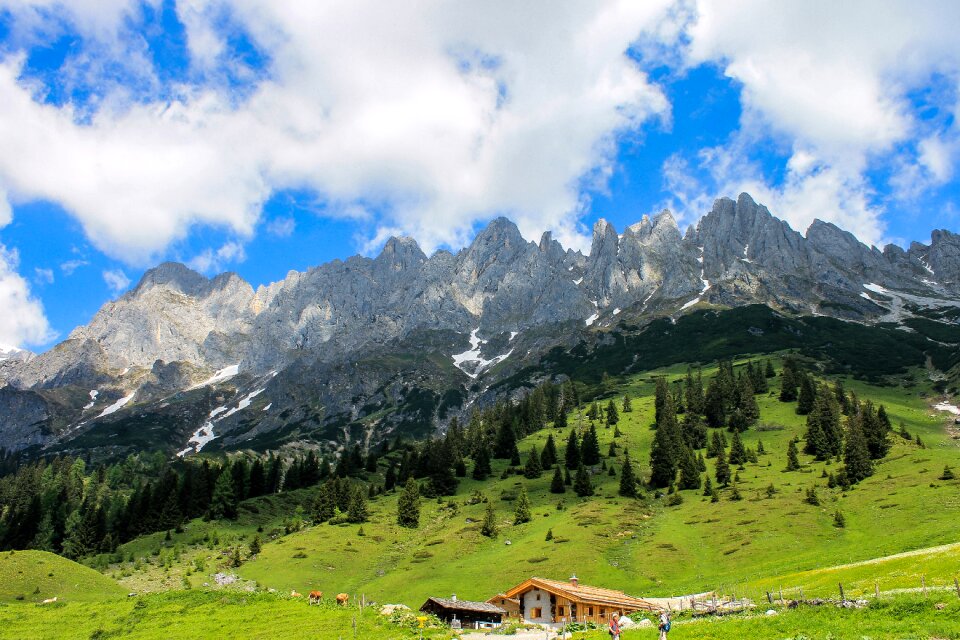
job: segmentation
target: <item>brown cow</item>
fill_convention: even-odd
[[[349,595],[345,593],[341,593],[336,596],[336,601],[338,605],[342,606],[346,605],[349,598]]]
[[[309,600],[308,604],[320,604],[323,596],[323,592],[319,591],[310,591],[308,596]]]

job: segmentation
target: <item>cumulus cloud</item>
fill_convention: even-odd
[[[358,1],[337,4],[192,1],[177,3],[178,14],[186,25],[193,65],[210,66],[226,51],[222,15],[226,10],[271,60],[270,72],[241,99],[215,86],[179,86],[171,101],[125,101],[120,90],[80,124],[75,107],[42,104],[21,75],[21,59],[9,58],[0,64],[0,149],[0,184],[19,199],[42,198],[59,202],[78,219],[96,247],[131,264],[148,262],[196,223],[228,228],[242,240],[251,237],[266,197],[284,188],[309,189],[341,211],[357,205],[376,210],[373,236],[390,227],[415,236],[427,248],[464,242],[477,222],[505,213],[531,238],[549,227],[570,242],[583,241],[577,225],[582,181],[607,178],[615,158],[617,136],[669,112],[666,98],[624,52],[645,31],[659,26],[668,2],[548,3],[421,4],[415,6]],[[85,19],[78,10],[55,19],[72,21],[119,60],[138,45],[117,36],[133,6],[115,1]],[[43,21],[35,6],[42,3],[16,3],[13,14]]]
[[[274,236],[282,238],[288,237],[292,235],[296,227],[296,223],[294,217],[277,217],[268,222],[266,226],[267,232]]]
[[[207,249],[188,261],[187,265],[198,272],[210,274],[222,272],[227,264],[243,262],[246,258],[246,254],[243,245],[234,241],[224,243],[218,250]]]
[[[4,309],[0,316],[0,344],[19,347],[26,345],[40,345],[53,340],[56,336],[49,324],[42,305],[31,293],[28,283],[17,271],[19,264],[19,256],[16,250],[9,250],[0,244],[0,308]]]
[[[960,65],[960,44],[952,28],[960,19],[960,4],[947,2],[916,3],[860,1],[838,3],[821,0],[799,3],[771,3],[758,0],[724,1],[698,0],[686,18],[687,65],[716,64],[741,87],[742,129],[724,152],[706,151],[718,161],[729,158],[728,171],[713,169],[714,174],[722,173],[721,186],[747,189],[794,224],[803,227],[816,217],[837,223],[869,242],[879,242],[884,232],[881,211],[870,204],[873,196],[866,173],[880,162],[891,162],[901,168],[892,185],[904,192],[948,179],[957,155],[950,144],[926,131],[930,127],[911,102],[910,91],[926,84],[935,73],[957,76]],[[784,178],[775,185],[751,165],[743,141],[767,137],[786,146],[789,157]],[[936,107],[949,111],[958,105],[944,102]]]
[[[121,268],[102,271],[102,277],[110,290],[114,295],[124,292],[129,286],[131,281]]]

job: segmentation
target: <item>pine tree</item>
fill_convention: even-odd
[[[223,470],[217,479],[214,489],[209,509],[209,515],[211,519],[235,519],[237,512],[237,501],[235,496],[233,480],[230,473],[226,470]]]
[[[846,478],[853,485],[873,474],[873,470],[866,438],[863,432],[862,414],[856,414],[847,417],[847,431],[844,457]]]
[[[781,402],[792,402],[797,400],[797,388],[799,384],[796,361],[791,358],[786,358],[783,363],[783,367],[781,373],[781,390],[779,398]]]
[[[637,495],[637,482],[628,451],[626,452],[620,478],[619,495],[626,497],[635,498]]]
[[[589,466],[599,464],[601,460],[601,455],[598,437],[595,426],[591,424],[590,428],[583,438],[580,450],[581,461],[584,465]]]
[[[721,451],[725,450],[726,446],[725,438],[721,432],[715,431],[712,436],[710,444],[707,449],[707,457],[712,458],[717,457]]]
[[[772,378],[776,376],[776,373],[773,365],[771,361],[767,359],[766,364],[765,378]]]
[[[729,454],[728,461],[730,465],[741,466],[747,462],[747,455],[739,432],[735,430],[733,437]]]
[[[766,453],[762,441],[762,439],[758,439],[757,449],[756,453],[758,454],[756,455],[763,455]]]
[[[491,538],[497,537],[498,533],[498,529],[493,504],[492,502],[488,501],[480,531],[481,535]]]
[[[420,510],[420,493],[419,488],[415,480],[412,477],[407,479],[405,486],[398,500],[397,513],[397,521],[400,526],[408,528],[418,528],[419,524]]]
[[[615,458],[617,455],[617,446],[616,442],[612,440],[609,445],[607,457],[610,458]]]
[[[524,476],[528,479],[534,479],[539,478],[542,473],[542,468],[539,455],[535,446],[531,448],[524,470]]]
[[[489,453],[485,447],[481,447],[477,454],[476,453],[472,477],[476,480],[485,480],[492,472]]]
[[[654,420],[658,427],[662,419],[662,413],[666,400],[669,395],[669,388],[665,377],[660,376],[656,378],[655,387],[655,411]]]
[[[685,402],[687,415],[702,415],[704,411],[704,392],[701,372],[698,368],[696,377],[693,376],[692,367],[688,366],[685,381]]]
[[[362,488],[358,487],[355,491],[348,510],[348,522],[356,524],[367,522],[369,518],[369,514],[366,495]]]
[[[543,468],[547,469],[555,465],[558,460],[558,455],[554,438],[552,433],[547,435],[548,436],[540,457],[540,462]]]
[[[564,482],[565,486],[572,486],[572,481],[570,471],[569,469],[565,469],[564,472]]]
[[[694,452],[690,449],[685,447],[681,461],[679,487],[682,490],[692,490],[699,489],[701,485],[700,471]]]
[[[500,459],[511,459],[516,448],[516,433],[509,419],[504,419],[501,423],[497,433],[494,448],[494,457]]]
[[[742,501],[742,496],[736,484],[734,484],[730,495],[730,501]]]
[[[623,413],[628,413],[632,412],[632,402],[631,397],[628,393],[623,396],[623,402],[622,409]]]
[[[554,426],[557,430],[561,430],[565,429],[568,425],[568,420],[567,415],[565,411],[560,410],[557,415],[554,422]]]
[[[824,460],[840,454],[842,450],[842,432],[840,428],[840,413],[839,406],[833,393],[824,385],[817,389],[812,410],[807,417],[807,433],[805,449],[807,453],[815,456],[817,460]]]
[[[232,554],[231,561],[231,566],[238,569],[242,564],[242,559],[241,559],[239,547],[235,547]]]
[[[838,528],[845,528],[846,524],[845,518],[841,511],[837,510],[834,515],[834,526]]]
[[[510,457],[510,462],[511,466],[515,467],[519,467],[521,463],[521,459],[520,455],[519,450],[515,443],[512,455]]]
[[[610,399],[607,406],[607,415],[606,422],[608,426],[614,426],[619,422],[619,418],[618,411],[613,399]]]
[[[592,496],[594,492],[590,476],[583,464],[581,464],[578,468],[575,480],[574,479],[573,488],[574,492],[580,497],[585,497]]]
[[[816,491],[815,487],[811,487],[806,490],[805,502],[813,506],[819,506],[821,503]]]
[[[555,469],[550,488],[550,493],[563,494],[566,490],[563,475],[559,465],[558,465],[553,468]]]
[[[727,421],[727,405],[722,382],[719,375],[713,378],[708,386],[704,400],[704,413],[708,427],[717,428],[724,426]]]
[[[715,469],[715,477],[718,485],[726,487],[729,484],[731,476],[730,468],[727,462],[725,450],[721,450],[718,454]]]
[[[256,556],[261,552],[261,548],[262,544],[260,535],[256,534],[251,542],[249,546],[250,556]]]
[[[795,439],[791,439],[788,445],[787,456],[787,462],[786,471],[795,471],[800,469],[800,465],[798,456],[798,452]]]
[[[703,496],[707,497],[711,496],[714,490],[711,478],[707,475],[705,479]]]
[[[514,518],[514,525],[518,525],[529,522],[532,518],[531,513],[531,507],[528,495],[525,487],[522,487],[516,503]]]
[[[581,463],[581,458],[579,440],[575,429],[571,429],[567,443],[565,453],[565,465],[567,469],[577,469]]]

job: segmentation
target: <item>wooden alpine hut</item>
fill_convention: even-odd
[[[454,594],[450,599],[431,597],[420,607],[420,611],[435,615],[446,623],[454,627],[478,629],[500,626],[506,613],[503,609],[491,603],[460,600]]]
[[[614,612],[624,616],[637,611],[656,611],[661,608],[653,603],[631,596],[619,591],[580,584],[575,574],[566,582],[533,577],[506,592],[503,596],[519,601],[519,615],[525,622],[545,624],[563,624],[573,622],[593,622],[597,624],[607,624]]]

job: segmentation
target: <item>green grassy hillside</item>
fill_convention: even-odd
[[[396,494],[386,494],[370,502],[371,521],[360,525],[315,525],[283,536],[282,526],[296,504],[310,504],[311,490],[250,501],[238,523],[194,521],[167,542],[161,533],[121,547],[125,562],[105,568],[127,588],[138,591],[208,584],[213,571],[234,572],[247,583],[281,591],[319,589],[329,593],[348,592],[381,602],[401,602],[416,608],[430,595],[484,599],[533,575],[563,579],[575,572],[584,583],[622,589],[637,595],[669,595],[713,590],[760,599],[772,585],[832,593],[835,576],[816,573],[823,568],[959,541],[955,522],[960,521],[959,480],[939,481],[944,465],[960,466],[960,447],[945,431],[949,416],[932,411],[926,372],[916,369],[881,387],[846,379],[846,388],[884,405],[895,427],[900,423],[924,441],[925,447],[892,435],[893,447],[872,476],[848,491],[827,488],[825,475],[839,467],[801,455],[802,469],[785,472],[787,442],[805,431],[805,418],[795,414],[795,403],[780,403],[775,392],[759,397],[761,423],[743,435],[746,446],[755,449],[761,438],[767,453],[739,471],[742,501],[731,501],[731,489],[721,490],[721,502],[713,503],[699,491],[681,491],[682,504],[667,507],[667,497],[649,493],[639,501],[617,496],[619,479],[603,472],[593,477],[597,495],[590,499],[549,493],[551,473],[530,481],[519,474],[500,479],[507,461],[494,460],[493,479],[481,482],[463,478],[455,497],[424,503],[419,530],[396,526]],[[634,411],[621,415],[617,456],[603,461],[620,473],[626,448],[642,474],[648,473],[653,417],[653,383],[656,375],[680,376],[686,368],[679,366],[634,376],[616,394],[631,393]],[[893,561],[843,571],[852,588],[872,591],[875,580],[883,590],[917,586],[919,558],[904,565]],[[946,585],[960,569],[960,558],[951,552],[928,564],[927,585]],[[260,555],[237,568],[229,568],[232,547],[245,550],[259,524],[265,542]],[[532,522],[513,527],[514,499],[524,485],[534,506]],[[501,533],[495,540],[479,535],[486,505],[477,498],[493,501]],[[524,458],[532,445],[541,448],[551,430],[561,450],[567,433],[546,429],[518,443]],[[615,432],[598,424],[602,451],[605,457]],[[810,487],[817,489],[822,505],[813,507],[803,500]],[[833,522],[836,510],[845,514],[847,528],[838,529]],[[589,422],[576,411],[567,416],[571,426]]]
[[[98,601],[120,597],[126,593],[122,587],[111,579],[92,569],[51,553],[40,551],[11,551],[0,554],[0,602],[23,601],[36,602],[55,597],[64,601]]]

